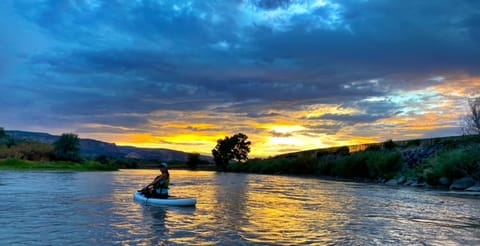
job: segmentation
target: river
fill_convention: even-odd
[[[133,193],[158,175],[159,170],[122,170],[117,172],[28,172],[0,171],[0,245],[480,245],[480,199],[446,195],[442,192],[408,188],[397,188],[378,185],[321,180],[312,178],[174,170],[170,171],[172,179],[170,193],[176,196],[197,197],[197,206],[193,208],[159,207],[148,207],[133,201]]]

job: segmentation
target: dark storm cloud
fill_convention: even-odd
[[[476,29],[475,24],[461,20],[468,20],[475,17],[478,10],[478,4],[465,2],[440,1],[432,4],[426,2],[372,1],[352,1],[344,5],[342,14],[339,18],[343,20],[343,26],[334,30],[326,29],[305,30],[305,21],[298,21],[290,30],[283,32],[269,32],[259,27],[253,31],[257,47],[254,54],[267,60],[281,58],[292,60],[294,64],[299,64],[310,69],[327,68],[332,69],[337,75],[330,78],[336,83],[336,77],[340,81],[381,77],[391,74],[437,72],[447,70],[466,69],[470,72],[478,73],[477,68],[480,61],[480,44],[463,31]],[[318,83],[333,83],[325,79]],[[340,78],[337,74],[344,74]]]
[[[480,63],[480,1],[359,1],[353,0],[327,1],[320,7],[306,0],[198,1],[68,1],[47,0],[35,2],[23,0],[6,2],[17,17],[13,22],[28,21],[33,32],[48,40],[49,44],[35,52],[23,52],[19,49],[10,52],[18,57],[22,56],[21,73],[7,83],[24,85],[11,91],[17,100],[33,99],[38,102],[33,106],[47,113],[88,118],[103,124],[132,126],[144,124],[149,113],[161,110],[201,110],[214,109],[220,112],[244,113],[251,118],[273,117],[271,110],[299,110],[302,106],[323,103],[363,108],[365,113],[360,115],[325,115],[322,119],[335,120],[343,123],[368,122],[393,115],[399,108],[395,103],[363,103],[364,98],[385,96],[393,88],[406,89],[431,83],[427,78],[451,72],[477,74]],[[140,113],[132,118],[124,116],[117,117],[123,114]],[[0,68],[7,58],[0,54]],[[97,115],[112,115],[98,119]]]

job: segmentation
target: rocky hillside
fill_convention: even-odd
[[[177,161],[186,161],[188,153],[180,151],[168,149],[158,149],[140,148],[128,146],[118,146],[114,144],[91,139],[80,139],[81,156],[94,158],[100,156],[104,156],[118,158],[132,158],[148,160]],[[27,140],[50,144],[54,143],[60,136],[57,136],[46,133],[42,133],[21,131],[5,131],[17,141]]]

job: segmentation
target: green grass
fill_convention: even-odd
[[[66,171],[115,171],[119,169],[115,166],[109,165],[105,165],[98,162],[91,161],[87,161],[82,163],[78,163],[61,161],[56,162],[48,161],[30,161],[13,159],[0,160],[0,170],[26,170],[24,171],[33,170],[43,170]]]

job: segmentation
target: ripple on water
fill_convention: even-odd
[[[172,195],[198,198],[197,206],[193,208],[157,207],[144,206],[133,201],[133,193],[158,174],[158,170],[121,170],[120,172],[84,173],[0,172],[3,186],[0,192],[0,223],[4,225],[0,231],[0,245],[148,245],[385,245],[480,245],[480,200],[445,196],[412,189],[395,189],[381,186],[307,179],[297,177],[198,172],[172,170]]]

